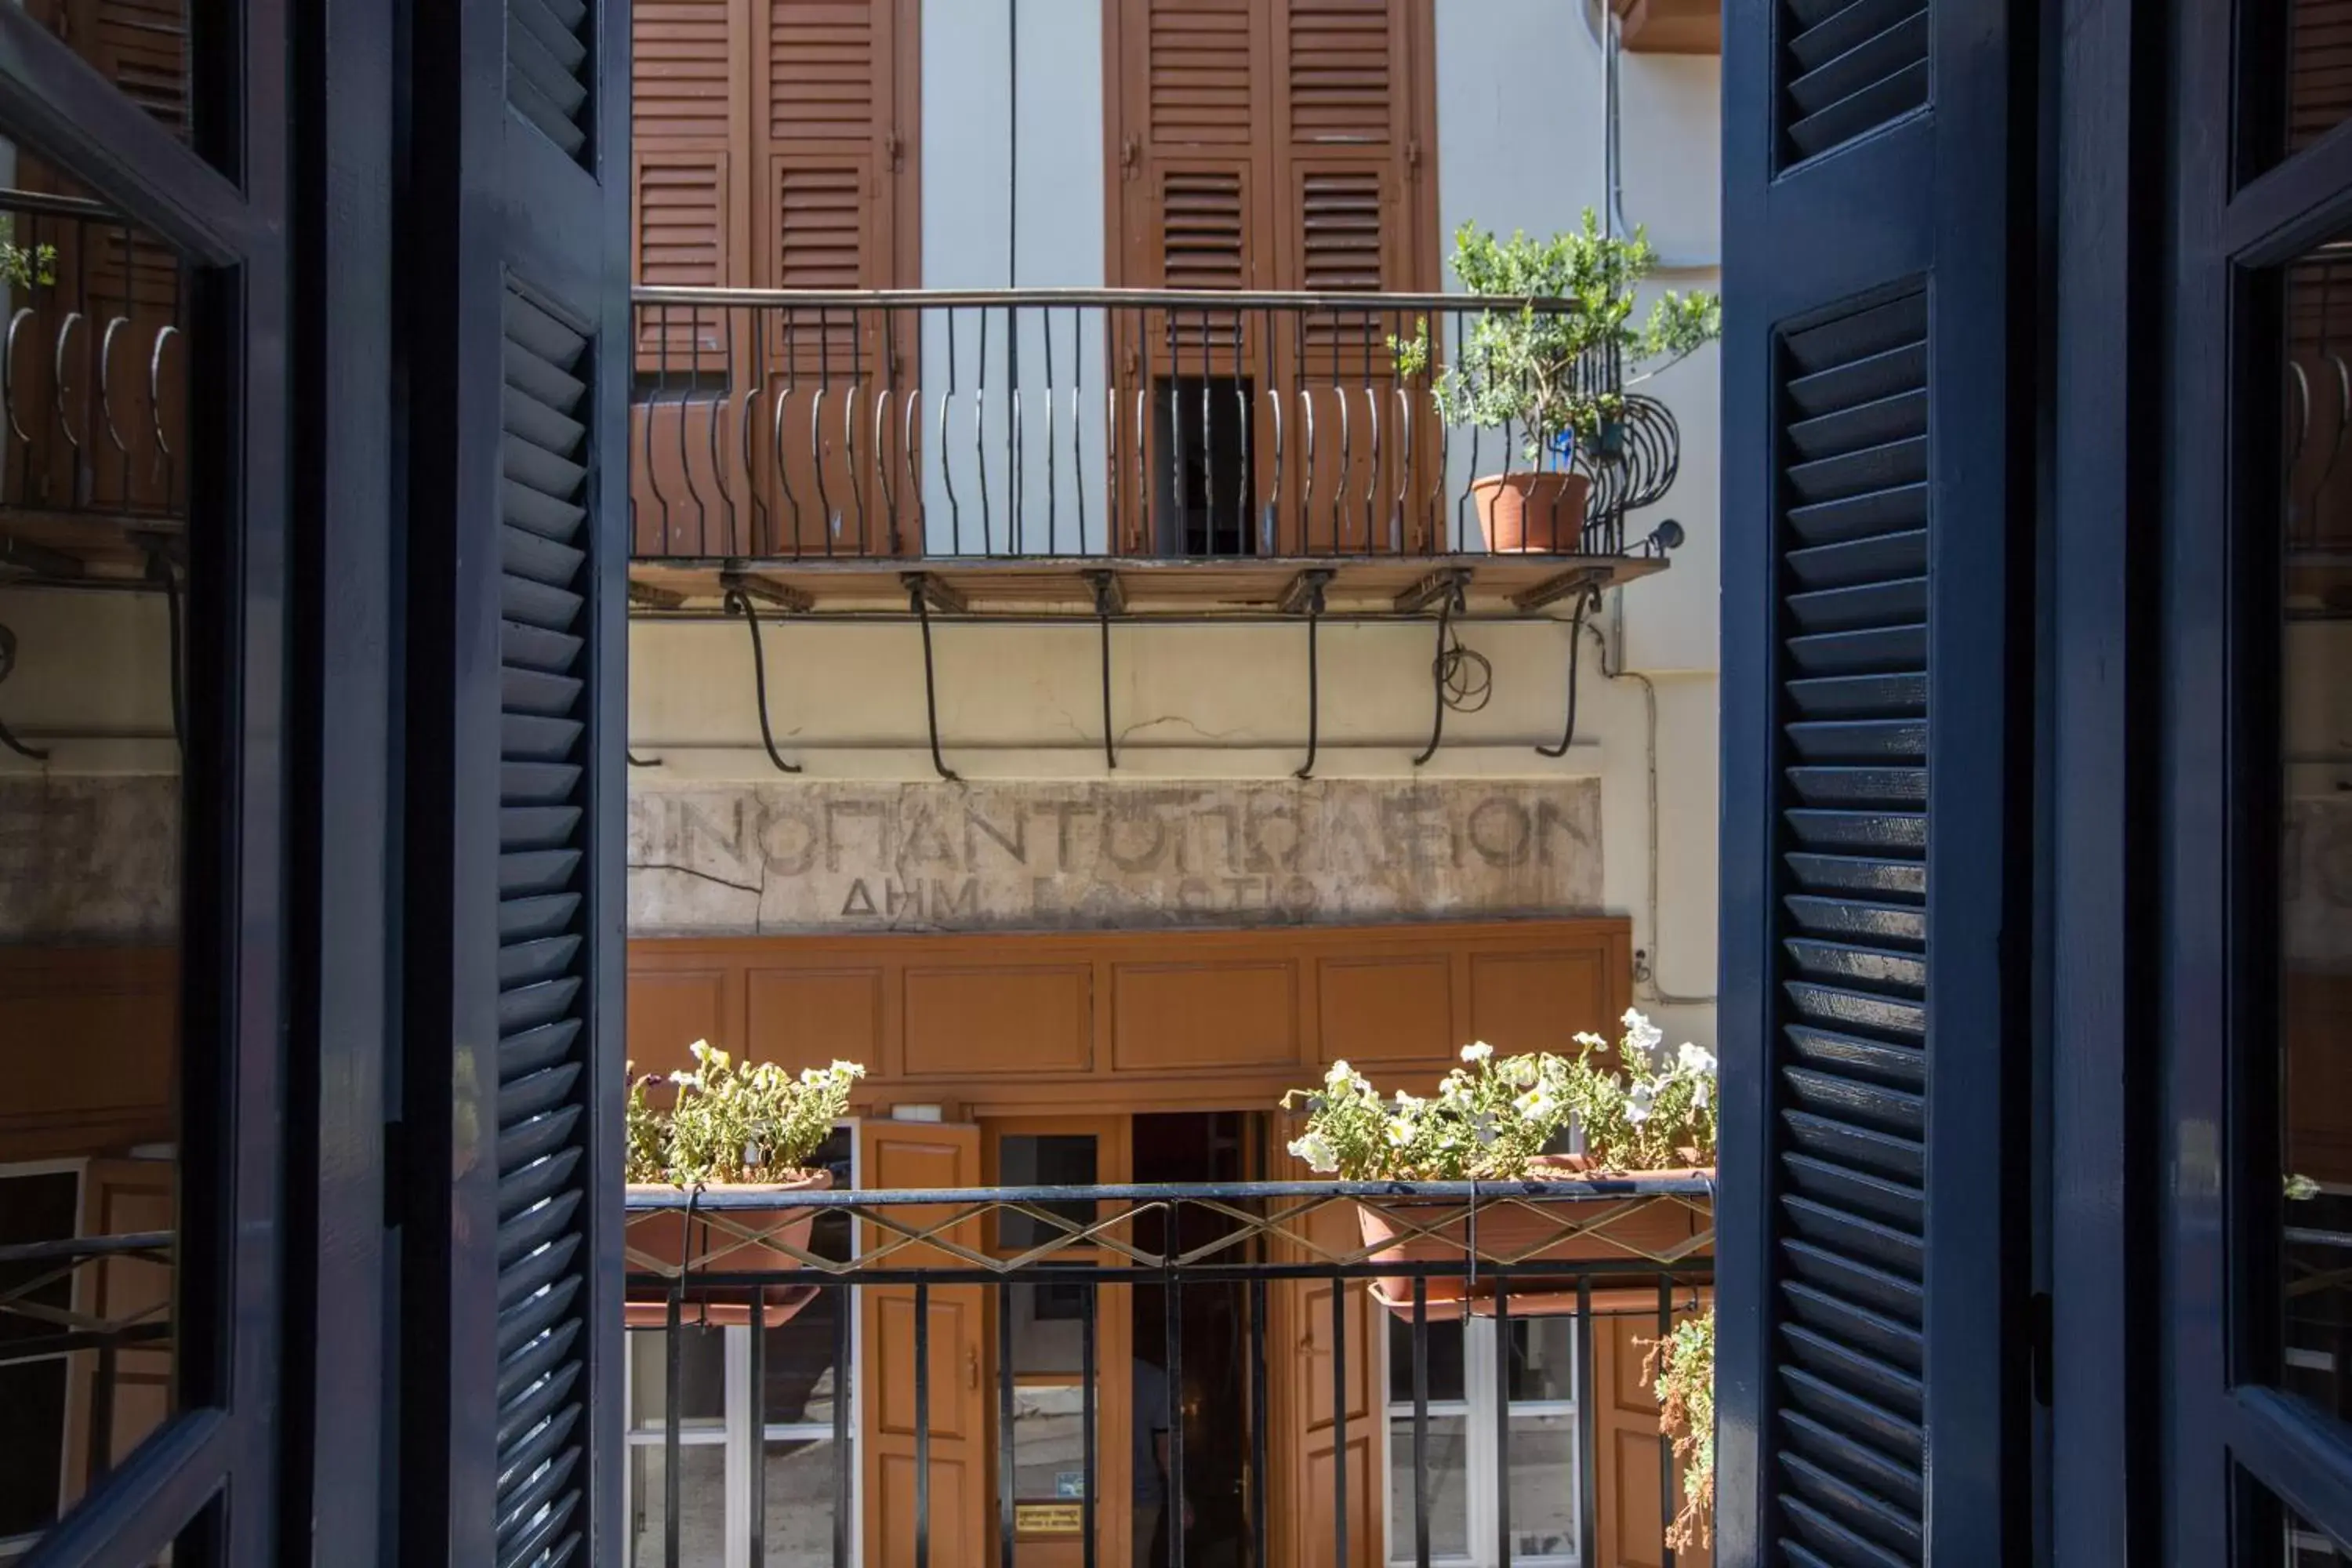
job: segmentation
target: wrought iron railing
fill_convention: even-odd
[[[52,1363],[79,1373],[58,1380],[65,1400],[56,1407],[58,1446],[45,1454],[39,1447],[43,1405],[37,1384],[11,1378],[7,1385],[26,1399],[26,1422],[16,1430],[33,1448],[11,1458],[26,1468],[28,1483],[19,1499],[33,1505],[44,1486],[54,1488],[70,1473],[78,1493],[85,1493],[109,1473],[119,1447],[141,1434],[117,1431],[117,1394],[124,1378],[124,1352],[168,1351],[174,1333],[167,1298],[142,1293],[142,1304],[128,1311],[108,1311],[104,1291],[91,1277],[110,1265],[134,1262],[172,1267],[176,1240],[171,1232],[143,1232],[77,1237],[0,1246],[0,1373]],[[37,1537],[0,1538],[0,1561],[11,1561]],[[152,1382],[153,1369],[142,1368],[142,1381]],[[65,1451],[69,1436],[79,1451]]]
[[[1175,1391],[1164,1471],[1153,1562],[1351,1563],[1349,1534],[1370,1528],[1394,1563],[1467,1556],[1480,1563],[1594,1563],[1602,1507],[1595,1333],[1623,1318],[1662,1334],[1712,1286],[1712,1181],[1696,1175],[1575,1184],[1282,1183],[761,1194],[633,1189],[629,1199],[634,1563],[688,1568],[706,1563],[929,1561],[942,1531],[969,1529],[974,1516],[932,1484],[935,1466],[992,1479],[986,1554],[1007,1567],[1025,1560],[1097,1563],[1115,1541],[1105,1510],[1129,1506],[1107,1454],[1139,1452],[1103,1422],[1121,1371],[1106,1359],[1123,1344]],[[1318,1428],[1312,1443],[1328,1456],[1365,1441],[1377,1497],[1356,1497],[1348,1465],[1326,1466],[1329,1495],[1310,1510],[1294,1468],[1277,1469],[1277,1419]],[[903,1477],[882,1514],[859,1502],[869,1400],[886,1400]],[[1528,1404],[1528,1358],[1538,1330],[1565,1352],[1550,1404]],[[1658,1516],[1610,1521],[1615,1540],[1654,1543],[1659,1563],[1679,1498],[1662,1484]],[[745,1431],[753,1453],[724,1467],[747,1481],[724,1493],[689,1458]],[[1049,1291],[1061,1350],[1042,1387],[1029,1341],[1044,1320]],[[934,1336],[985,1319],[993,1348],[977,1358]],[[1208,1298],[1232,1332],[1205,1334],[1182,1303]],[[1386,1244],[1366,1238],[1357,1210],[1369,1201],[1396,1230]],[[1544,1445],[1541,1466],[1514,1465],[1514,1443]],[[1244,1500],[1213,1520],[1220,1477]],[[698,1352],[732,1328],[738,1348],[724,1357]],[[1668,1437],[1661,1434],[1656,1475],[1675,1475]],[[1485,1458],[1467,1468],[1441,1458],[1467,1446]],[[871,1307],[877,1291],[892,1299],[889,1332]],[[1474,1323],[1488,1351],[1464,1352]]]
[[[1661,500],[1675,479],[1679,436],[1664,405],[1635,394],[1604,442],[1538,441],[1517,422],[1493,428],[1446,422],[1433,386],[1486,317],[1572,314],[1571,301],[1446,295],[1206,292],[1061,289],[827,291],[643,288],[635,290],[631,496],[636,555],[668,560],[1405,558],[1507,550],[1515,554],[1616,555],[1626,550],[1625,514]],[[1549,493],[1528,505],[1525,536],[1497,539],[1496,493],[1473,489],[1482,477],[1546,468],[1575,471],[1590,483],[1590,502]],[[1585,393],[1622,391],[1616,356],[1596,351],[1562,378]]]
[[[186,508],[185,273],[175,253],[99,203],[70,195],[0,189],[0,564],[18,573],[68,580],[160,571],[175,551]]]

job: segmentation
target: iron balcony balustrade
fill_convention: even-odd
[[[186,279],[176,255],[100,204],[69,195],[0,188],[0,584],[26,580],[87,585],[176,588],[186,510]]]
[[[1587,589],[1661,569],[1678,528],[1629,538],[1627,515],[1660,502],[1675,480],[1679,435],[1665,405],[1636,393],[1607,441],[1528,457],[1528,430],[1448,424],[1434,384],[1490,319],[1570,315],[1574,302],[1457,295],[1051,289],[831,291],[642,288],[635,290],[630,473],[635,606],[642,614],[715,614],[733,583],[791,612],[908,613],[908,576],[921,575],[935,614],[1302,612],[1312,595],[1335,613],[1423,614],[1451,590],[1465,609],[1531,614]],[[1473,489],[1480,478],[1541,468],[1572,469],[1589,483],[1589,502],[1537,496],[1516,538],[1508,503]],[[1596,351],[1567,371],[1565,387],[1586,395],[1622,390],[1616,355]]]
[[[1243,1502],[1211,1560],[1270,1564],[1283,1509],[1300,1564],[1351,1563],[1350,1531],[1385,1533],[1388,1561],[1425,1565],[1460,1553],[1437,1548],[1434,1491],[1450,1478],[1479,1563],[1594,1562],[1601,1507],[1596,1324],[1626,1316],[1662,1335],[1712,1287],[1713,1181],[1695,1175],[1598,1181],[1571,1194],[1544,1184],[1279,1182],[761,1193],[632,1188],[627,1259],[635,1378],[660,1388],[632,1413],[631,1444],[659,1462],[632,1472],[634,1563],[690,1568],[701,1563],[880,1561],[885,1550],[860,1519],[860,1402],[888,1382],[898,1462],[909,1466],[911,1561],[932,1561],[943,1530],[966,1528],[933,1493],[934,1445],[953,1442],[966,1475],[992,1472],[992,1538],[983,1549],[1005,1568],[1025,1560],[1104,1562],[1104,1510],[1129,1504],[1104,1486],[1106,1449],[1127,1436],[1103,1427],[1113,1331],[1156,1289],[1154,1342],[1129,1347],[1161,1368],[1180,1410],[1192,1358],[1239,1368],[1196,1418],[1218,1441],[1188,1456],[1187,1420],[1171,1422],[1165,1493],[1210,1511],[1184,1478],[1241,1468]],[[1528,1407],[1514,1381],[1513,1335],[1541,1324],[1572,1347],[1569,1424],[1573,1495],[1539,1526],[1525,1520],[1558,1461],[1517,1472],[1523,1524],[1514,1528],[1514,1416]],[[1313,1442],[1346,1453],[1351,1426],[1369,1443],[1377,1496],[1350,1504],[1348,1466],[1334,1467],[1328,1515],[1283,1502],[1297,1480],[1275,1470],[1274,1411],[1328,1425]],[[707,1468],[688,1499],[684,1453],[719,1441],[709,1388],[688,1394],[689,1332],[727,1326],[745,1342],[726,1360],[726,1427],[747,1433],[749,1480],[713,1499]],[[1026,1290],[1052,1290],[1072,1358],[1044,1377],[1062,1392],[1057,1424],[1039,1420],[1038,1377],[1015,1331],[1045,1315]],[[1405,1215],[1413,1261],[1377,1260],[1352,1212],[1363,1197]],[[975,1294],[989,1298],[993,1372],[931,1342],[940,1322],[977,1322]],[[798,1442],[827,1471],[782,1489],[795,1503],[772,1515],[767,1446]],[[1276,1402],[1297,1356],[1332,1356],[1328,1412]],[[1239,1351],[1185,1325],[1185,1292],[1226,1292]],[[1432,1354],[1433,1336],[1475,1320],[1507,1349],[1459,1363]],[[1620,1542],[1654,1541],[1663,1564],[1679,1489],[1662,1485],[1658,1519],[1612,1521]],[[1188,1510],[1169,1506],[1152,1562],[1188,1563]],[[1434,1422],[1488,1457],[1474,1470],[1444,1468]],[[932,1415],[986,1384],[984,1429]],[[1549,1223],[1482,1242],[1479,1219],[1530,1210]],[[902,1344],[859,1308],[877,1289],[894,1293]],[[1285,1290],[1298,1349],[1268,1343],[1277,1292]],[[1495,1386],[1433,1391],[1433,1365],[1489,1377]],[[791,1360],[792,1409],[773,1408],[770,1356]],[[1365,1292],[1379,1285],[1396,1292],[1362,1343]],[[677,1256],[645,1251],[645,1220],[686,1214],[659,1233]],[[780,1315],[821,1342],[769,1344]],[[1026,1487],[1042,1474],[1055,1479],[1054,1503],[1035,1503]],[[1657,1475],[1675,1475],[1670,1438],[1660,1435]],[[1024,1427],[1051,1449],[1024,1456]],[[1051,1538],[1035,1533],[1040,1506],[1053,1515]],[[1576,1260],[1540,1256],[1580,1241]],[[1373,1391],[1351,1409],[1350,1385]]]

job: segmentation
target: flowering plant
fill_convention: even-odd
[[[853,1084],[865,1075],[863,1066],[837,1059],[827,1068],[804,1069],[796,1078],[772,1061],[738,1066],[725,1051],[698,1040],[690,1047],[695,1068],[667,1076],[632,1077],[626,1112],[626,1181],[697,1187],[708,1184],[761,1184],[792,1181],[846,1110]],[[646,1089],[664,1083],[675,1089],[674,1101],[666,1109],[648,1102]]]
[[[1711,1310],[1679,1322],[1670,1334],[1647,1342],[1651,1350],[1643,1368],[1644,1381],[1654,1386],[1661,1406],[1661,1420],[1683,1469],[1683,1499],[1664,1542],[1678,1553],[1709,1545],[1713,1514],[1715,1314]]]
[[[1715,1058],[1688,1042],[1669,1055],[1661,1032],[1639,1010],[1627,1010],[1614,1063],[1602,1059],[1610,1042],[1589,1032],[1574,1037],[1581,1051],[1573,1061],[1548,1052],[1497,1058],[1484,1042],[1463,1047],[1463,1066],[1449,1071],[1431,1098],[1399,1090],[1386,1100],[1343,1059],[1333,1063],[1321,1088],[1286,1093],[1284,1108],[1307,1110],[1307,1127],[1288,1149],[1312,1169],[1350,1180],[1513,1180],[1525,1178],[1537,1156],[1561,1151],[1580,1133],[1587,1164],[1598,1172],[1712,1164],[1716,1141]]]

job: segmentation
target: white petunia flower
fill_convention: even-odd
[[[1626,1032],[1625,1040],[1630,1053],[1636,1058],[1646,1060],[1663,1045],[1664,1033],[1636,1008],[1629,1008],[1621,1020]]]
[[[1628,1094],[1626,1113],[1629,1121],[1638,1124],[1649,1119],[1654,1106],[1654,1090],[1647,1081],[1635,1083]]]
[[[1572,1037],[1573,1043],[1591,1048],[1606,1049],[1608,1043],[1603,1037],[1591,1032],[1587,1031],[1575,1034]]]
[[[1486,1061],[1493,1056],[1493,1047],[1482,1041],[1467,1045],[1461,1048],[1460,1057],[1465,1063],[1477,1063]]]
[[[1311,1170],[1318,1173],[1328,1173],[1339,1170],[1338,1155],[1327,1137],[1319,1133],[1310,1132],[1288,1144],[1288,1151],[1293,1156],[1305,1162]]]
[[[1684,1070],[1701,1075],[1712,1075],[1717,1070],[1717,1063],[1716,1057],[1706,1049],[1685,1041],[1678,1049],[1678,1064]]]
[[[1693,1103],[1695,1110],[1703,1110],[1707,1107],[1711,1094],[1711,1080],[1704,1077],[1696,1080]]]
[[[1336,1088],[1348,1083],[1352,1076],[1352,1070],[1348,1061],[1343,1058],[1333,1061],[1327,1072],[1327,1084]]]
[[[1544,1088],[1538,1087],[1518,1096],[1515,1103],[1521,1114],[1530,1120],[1539,1121],[1549,1116],[1556,1108],[1557,1103]]]
[[[1413,1130],[1411,1124],[1402,1118],[1391,1118],[1388,1124],[1386,1136],[1391,1148],[1402,1149],[1410,1145],[1413,1138]]]

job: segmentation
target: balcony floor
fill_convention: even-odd
[[[1450,584],[1460,582],[1464,619],[1516,619],[1564,614],[1580,589],[1612,586],[1664,570],[1664,559],[1652,557],[1477,552],[1409,557],[1053,558],[853,558],[632,563],[630,575],[633,615],[719,615],[729,585],[740,585],[765,610],[819,616],[906,615],[910,610],[910,576],[919,576],[934,616],[1018,619],[1090,619],[1101,612],[1097,585],[1108,584],[1111,614],[1131,619],[1244,618],[1305,614],[1317,574],[1322,574],[1325,616],[1364,619],[1434,614]]]

